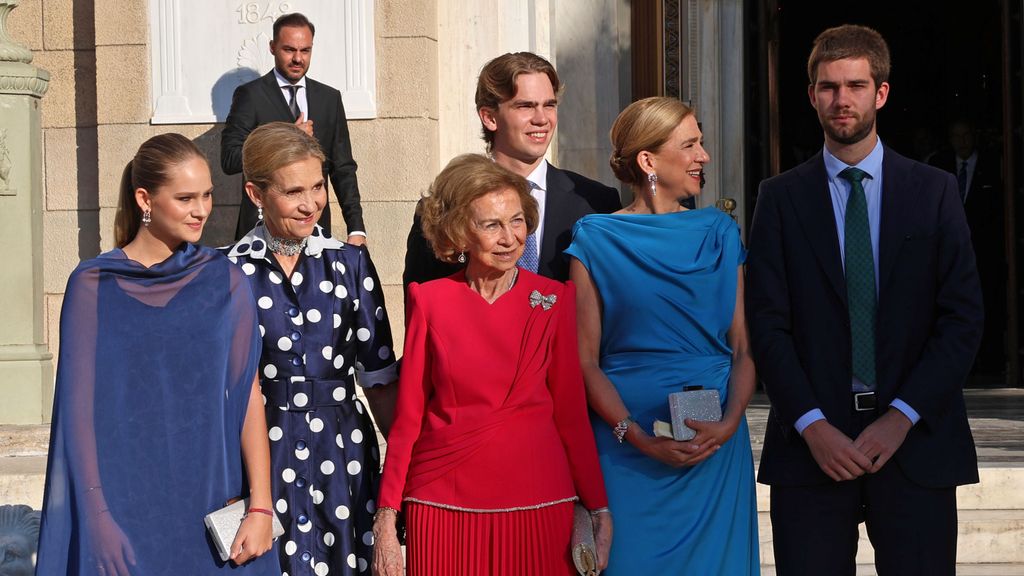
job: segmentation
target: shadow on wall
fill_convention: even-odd
[[[231,106],[233,94],[237,87],[250,81],[257,79],[260,75],[255,69],[239,67],[222,75],[213,86],[211,90],[211,99],[213,111],[217,122],[225,122]]]
[[[214,189],[214,206],[204,230],[200,243],[207,246],[220,247],[234,243],[234,234],[238,213],[238,205],[241,198],[243,183],[242,174],[227,175],[220,169],[220,152],[222,125],[218,124],[193,140],[209,162]]]
[[[221,134],[224,124],[217,124],[193,140],[205,155],[209,163],[214,187],[214,208],[206,225],[200,243],[213,247],[227,246],[233,243],[238,213],[238,205],[242,197],[243,181],[241,174],[227,175],[221,169],[220,156]],[[258,72],[251,68],[237,68],[221,75],[210,91],[213,110],[217,122],[224,123],[229,112],[234,91],[239,86],[259,77]]]
[[[34,510],[26,505],[5,505],[0,507],[0,576],[32,576],[34,572],[34,562],[39,534],[40,522],[40,512]]]

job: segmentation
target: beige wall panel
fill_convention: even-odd
[[[412,222],[415,202],[369,202],[362,205],[367,224],[372,232],[369,241],[372,257],[383,284],[400,284],[404,262],[407,235]]]
[[[211,174],[213,178],[216,192],[222,192],[226,197],[222,202],[237,204],[238,193],[236,189],[240,180],[236,177],[227,177],[221,172],[216,151],[219,147],[219,129],[215,129],[210,125],[160,125],[138,124],[112,124],[99,126],[97,130],[98,147],[100,151],[99,168],[100,206],[104,208],[116,207],[119,183],[124,167],[145,140],[158,134],[173,132],[178,132],[193,140],[204,153],[211,164]],[[221,201],[221,197],[217,196],[214,201]]]
[[[410,118],[406,119],[380,119],[370,122],[349,122],[354,156],[359,165],[360,194],[364,202],[373,201],[417,200],[439,170],[437,155],[437,122],[426,118]],[[369,223],[371,237],[378,233]]]
[[[96,85],[98,105],[97,110],[97,120],[99,124],[134,123],[148,122],[152,111],[150,103],[149,86],[149,59],[147,47],[143,45],[127,45],[123,46],[98,46],[96,50]]]
[[[378,51],[378,107],[380,117],[427,117],[436,119],[438,115],[437,70],[437,41],[420,37],[410,38],[384,38],[379,40]]]
[[[95,25],[96,44],[99,46],[133,44],[146,44],[148,40],[148,24],[149,14],[146,0],[100,0],[97,4],[97,15]]]
[[[378,36],[383,38],[392,37],[420,37],[437,38],[437,5],[435,0],[379,0],[377,14],[379,18],[377,26]]]
[[[99,212],[98,227],[98,235],[100,239],[100,252],[110,251],[114,246],[114,223],[116,210],[112,208],[101,208]]]
[[[45,297],[45,340],[48,344],[48,349],[53,355],[55,367],[59,349],[59,325],[61,308],[63,301],[63,294],[47,294]]]
[[[44,292],[48,294],[63,293],[69,275],[79,263],[79,234],[96,235],[97,230],[88,230],[80,231],[80,222],[95,222],[95,218],[80,218],[80,211],[46,211],[43,215],[43,248],[46,259],[44,267]]]
[[[46,50],[66,50],[76,48],[74,38],[75,21],[74,14],[74,0],[43,0],[42,16],[43,20],[43,42]],[[80,40],[78,48],[89,49],[94,49],[94,45],[83,36]],[[85,29],[85,25],[78,23]]]
[[[43,46],[43,21],[41,0],[24,0],[11,12],[7,22],[7,31],[12,40],[35,51],[41,50]]]
[[[95,182],[95,158],[89,153],[90,166],[78,166],[78,145],[79,133],[94,130],[90,128],[79,129],[71,128],[52,128],[44,131],[44,167],[46,210],[94,210],[98,208],[98,191],[82,189],[79,183]]]
[[[69,50],[35,52],[33,64],[49,72],[50,78],[47,92],[41,101],[41,124],[44,129],[54,127],[68,128],[76,125],[76,95],[75,85],[76,77],[74,52]],[[81,70],[80,74],[84,72],[87,77],[89,71]]]
[[[404,347],[404,337],[405,333],[404,324],[404,294],[401,285],[385,285],[384,290],[385,301],[391,326],[396,357],[400,358]]]

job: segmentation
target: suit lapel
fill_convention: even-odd
[[[269,73],[263,76],[261,84],[267,101],[272,105],[276,115],[280,117],[282,121],[290,119],[292,115],[281,89],[278,84],[273,69]]]
[[[915,191],[920,182],[912,177],[913,171],[907,160],[886,146],[884,153],[882,172],[883,176],[881,218],[879,237],[879,292],[882,296],[896,261],[899,250],[905,238],[910,238],[905,233],[906,226],[911,222],[909,201],[916,196]]]
[[[556,257],[557,247],[557,231],[567,229],[563,221],[567,213],[566,208],[574,188],[573,181],[560,170],[549,164],[547,174],[547,187],[545,198],[544,230],[539,255],[541,264],[552,261]]]
[[[814,158],[797,168],[801,181],[796,193],[792,195],[795,210],[807,238],[808,243],[833,287],[844,304],[847,300],[845,278],[843,270],[834,213],[822,154],[819,152]]]

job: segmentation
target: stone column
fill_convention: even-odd
[[[9,39],[6,27],[8,14],[19,4],[19,0],[0,0],[0,244],[6,256],[0,268],[0,407],[0,423],[37,424],[49,420],[53,393],[53,359],[44,342],[43,251],[42,217],[43,203],[40,101],[48,86],[49,73],[31,65],[32,52]]]

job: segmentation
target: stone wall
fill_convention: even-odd
[[[144,0],[23,0],[8,20],[11,37],[33,50],[35,64],[51,73],[50,89],[42,101],[44,160],[44,288],[46,296],[46,338],[51,351],[57,355],[59,314],[67,277],[79,261],[112,248],[118,184],[123,167],[144,140],[156,134],[176,130],[193,139],[208,156],[215,185],[215,209],[202,239],[205,244],[222,245],[231,241],[241,189],[241,176],[226,177],[219,169],[220,124],[150,125],[151,106],[149,59],[148,2]],[[401,340],[403,319],[401,285],[405,239],[416,200],[438,170],[437,21],[435,0],[380,0],[375,3],[378,115],[375,119],[349,122],[369,235],[369,244],[384,285],[397,340]],[[344,233],[342,220],[337,216],[335,233]],[[328,53],[314,53],[316,59],[330,58]],[[341,214],[332,196],[335,214]]]
[[[564,0],[500,0],[492,4],[468,3],[463,0],[377,0],[374,4],[376,64],[377,118],[349,122],[369,235],[369,245],[383,283],[399,353],[402,349],[403,301],[401,283],[406,237],[416,202],[440,167],[456,154],[484,150],[473,99],[477,74],[485,62],[506,51],[532,50],[551,59],[568,87],[560,107],[561,131],[549,154],[557,164],[612,184],[606,165],[608,127],[628,98],[628,6],[624,0]],[[52,353],[57,354],[60,307],[67,277],[79,262],[111,248],[120,174],[139,145],[149,136],[175,130],[193,139],[208,156],[216,189],[215,207],[202,241],[217,246],[231,242],[241,190],[241,176],[226,177],[219,169],[220,124],[151,125],[149,2],[145,0],[23,0],[9,20],[10,35],[33,50],[36,65],[52,74],[49,91],[42,101],[44,200],[44,274],[46,340]],[[334,233],[344,233],[341,217],[337,217]],[[331,54],[313,51],[318,63]]]

